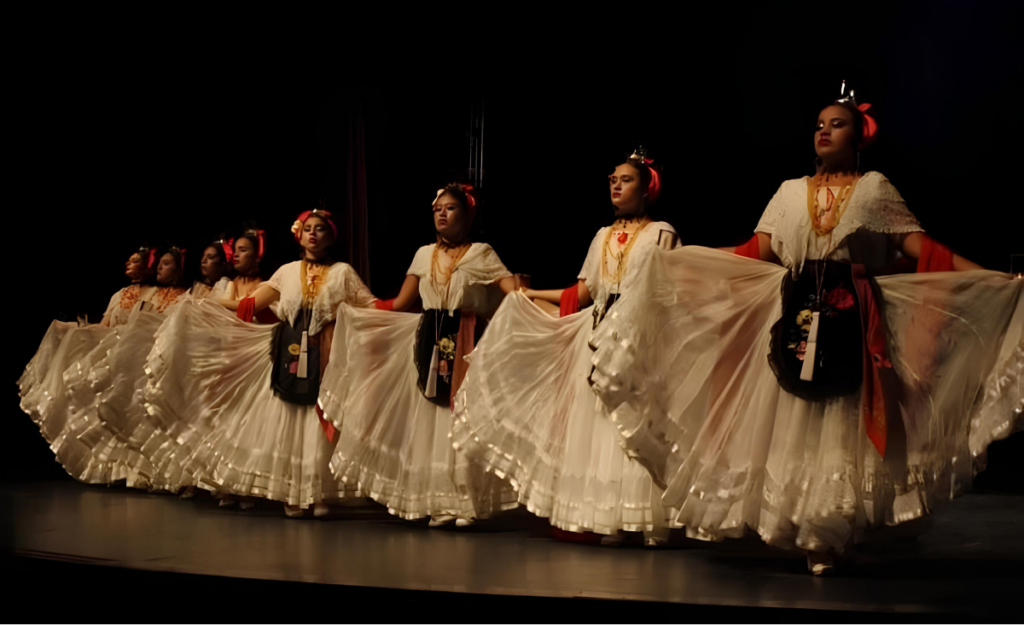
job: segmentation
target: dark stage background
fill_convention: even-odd
[[[433,241],[429,204],[438,185],[466,172],[471,99],[484,100],[484,235],[512,271],[532,274],[535,286],[556,288],[573,283],[594,232],[612,218],[605,177],[641,139],[664,168],[665,190],[657,214],[675,225],[686,244],[733,245],[748,239],[764,207],[782,181],[812,173],[812,134],[817,112],[835,97],[843,78],[874,106],[882,137],[864,156],[866,168],[885,172],[932,235],[987,267],[1007,271],[1010,253],[1024,253],[1024,215],[1018,193],[1022,158],[1024,82],[1020,3],[897,5],[818,5],[805,8],[744,9],[719,24],[686,24],[676,44],[664,44],[642,56],[626,53],[616,58],[580,47],[558,60],[549,58],[497,76],[481,70],[473,79],[447,72],[432,82],[351,86],[338,68],[314,79],[278,77],[208,61],[152,64],[146,71],[92,63],[86,50],[33,83],[35,90],[25,99],[24,126],[30,136],[19,169],[31,192],[15,210],[21,223],[7,229],[6,265],[27,272],[32,304],[17,309],[3,435],[14,453],[4,479],[63,476],[32,422],[18,408],[14,380],[31,357],[51,320],[86,312],[97,321],[111,294],[124,285],[123,262],[141,242],[171,240],[188,247],[194,270],[204,243],[252,218],[270,233],[266,273],[298,256],[288,230],[297,213],[326,198],[328,208],[343,216],[356,190],[352,183],[357,128],[363,132],[369,243],[365,276],[376,296],[394,297],[417,247]],[[988,479],[1020,489],[1020,436],[994,447]],[[837,14],[857,25],[834,36]],[[335,256],[350,261],[357,250],[342,245]]]

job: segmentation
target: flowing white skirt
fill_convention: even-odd
[[[591,339],[593,319],[590,309],[559,319],[552,318],[518,292],[506,297],[474,352],[468,357],[471,365],[457,400],[453,437],[457,447],[498,475],[507,476],[518,492],[518,501],[535,514],[548,519],[555,526],[568,531],[613,534],[619,531],[649,531],[673,526],[670,513],[660,503],[661,492],[641,465],[630,460],[618,445],[618,434],[588,384],[592,363]]]
[[[75,323],[53,321],[39,348],[18,381],[22,408],[38,425],[41,433],[64,468],[74,478],[87,483],[102,483],[109,481],[102,465],[96,461],[89,448],[77,438],[78,432],[72,429],[70,400],[65,382],[65,372],[72,376],[79,376],[88,369],[87,360],[104,338],[114,335],[115,329],[96,325],[81,328]]]
[[[145,392],[147,407],[158,427],[142,448],[154,468],[154,486],[174,491],[192,484],[211,490],[242,496],[256,496],[303,507],[359,495],[354,487],[341,487],[330,475],[329,462],[334,446],[327,440],[313,406],[294,405],[278,398],[271,389],[272,353],[275,326],[245,323],[216,303],[203,301],[179,305],[157,334],[156,343],[148,359],[149,379]]]
[[[426,399],[418,388],[414,352],[417,328],[421,317],[417,314],[355,308],[343,303],[339,310],[331,357],[322,385],[320,404],[339,432],[339,441],[330,465],[336,477],[346,484],[358,484],[360,489],[395,515],[407,519],[450,514],[464,519],[483,518],[516,506],[514,494],[508,484],[472,464],[453,449],[450,438],[452,412],[448,406],[439,406]]]
[[[1024,369],[1024,281],[994,272],[912,274],[877,278],[889,340],[889,356],[903,389],[887,413],[888,441],[884,460],[866,435],[860,393],[813,403],[782,391],[768,363],[770,329],[781,313],[783,268],[705,248],[691,247],[656,254],[633,298],[619,301],[617,315],[603,323],[595,339],[595,389],[610,410],[625,449],[643,462],[666,488],[664,503],[680,508],[677,518],[691,537],[714,540],[741,535],[748,526],[769,543],[781,547],[840,552],[863,528],[900,523],[926,514],[939,502],[960,494],[983,465],[986,445],[1020,428]]]
[[[153,422],[146,410],[144,399],[146,380],[145,368],[147,357],[154,344],[154,335],[166,318],[163,314],[151,312],[134,312],[126,324],[114,329],[73,369],[66,371],[65,377],[72,414],[70,428],[93,457],[95,472],[101,482],[112,482],[124,479],[129,487],[151,488],[152,466],[141,453],[142,446],[153,430]]]

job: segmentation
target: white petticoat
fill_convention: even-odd
[[[18,381],[21,400],[21,408],[35,421],[58,461],[73,478],[89,483],[101,483],[108,481],[102,468],[95,460],[88,447],[79,441],[71,426],[68,390],[64,380],[66,371],[73,375],[79,375],[86,370],[85,361],[103,340],[114,333],[115,329],[98,325],[81,327],[74,323],[54,321],[45,335],[39,348]]]
[[[395,515],[407,519],[448,514],[467,519],[487,517],[499,511],[515,507],[515,496],[508,484],[469,462],[453,449],[449,435],[453,416],[449,406],[439,406],[426,399],[418,388],[414,352],[416,333],[421,316],[416,314],[358,308],[343,304],[339,309],[332,353],[321,390],[321,404],[327,417],[339,430],[339,441],[330,466],[336,477],[348,484],[358,484],[361,490]]]
[[[256,496],[303,507],[359,495],[354,487],[342,488],[331,476],[328,465],[333,448],[324,434],[313,406],[303,406],[284,402],[271,389],[272,354],[275,325],[261,325],[242,322],[234,314],[214,302],[205,301],[180,304],[157,335],[155,346],[148,359],[149,380],[145,392],[147,408],[158,427],[142,449],[154,467],[154,486],[174,491],[193,484],[207,489],[242,496]]]
[[[661,492],[641,465],[630,460],[618,445],[618,435],[588,383],[593,353],[588,345],[592,332],[593,320],[591,308],[560,319],[552,318],[518,292],[506,297],[474,352],[468,358],[472,365],[456,400],[456,420],[453,430],[454,443],[470,458],[482,462],[496,474],[507,477],[518,491],[518,501],[535,514],[548,519],[555,526],[568,531],[613,534],[619,530],[646,531],[673,526],[670,513],[660,505]]]
[[[996,272],[936,273],[880,277],[881,307],[889,333],[889,357],[904,389],[888,413],[888,441],[884,460],[866,435],[860,393],[813,403],[782,391],[768,363],[770,329],[781,313],[784,268],[705,248],[689,247],[656,255],[636,292],[643,297],[624,298],[595,335],[595,389],[608,407],[628,452],[642,461],[666,488],[664,503],[681,508],[677,519],[692,537],[714,540],[741,535],[745,527],[754,528],[770,545],[819,551],[839,551],[863,528],[901,523],[921,516],[968,487],[989,443],[1021,428],[1021,383],[1024,372],[1024,282]]]

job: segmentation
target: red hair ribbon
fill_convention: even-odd
[[[661,188],[660,171],[653,166],[653,159],[644,157],[643,161],[648,167],[650,174],[650,181],[648,185],[647,194],[648,198],[647,205],[653,205],[660,196]]]
[[[300,244],[302,228],[307,220],[312,216],[316,216],[324,220],[331,229],[335,240],[337,239],[338,232],[331,213],[328,211],[316,209],[305,211],[298,216],[291,229],[296,242]]]
[[[186,255],[187,249],[179,249],[179,259],[180,257],[179,270],[184,271]]]
[[[147,272],[153,270],[155,266],[157,259],[157,251],[155,247],[153,247],[148,249],[148,255],[146,259],[146,266]]]
[[[264,257],[266,242],[265,244],[266,235],[264,230],[247,230],[242,236],[246,238],[251,238],[255,234],[257,246],[257,262],[261,262]],[[229,240],[232,251],[227,260],[231,263],[233,255],[233,248],[236,240],[233,238]]]
[[[229,239],[220,241],[221,245],[227,264],[232,264],[234,256],[234,238]]]
[[[865,103],[857,106],[858,110],[862,113],[864,119],[862,133],[862,139],[858,149],[863,150],[871,146],[877,138],[878,126],[877,121],[870,115],[866,112],[873,106],[869,103]]]
[[[478,201],[475,194],[474,188],[472,185],[459,183],[459,186],[466,195],[469,206],[467,207],[471,222],[475,219],[477,211]]]
[[[261,229],[256,231],[258,242],[258,251],[257,262],[261,262],[264,257],[266,242],[266,235],[264,230]]]

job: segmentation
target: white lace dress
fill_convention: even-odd
[[[470,358],[469,372],[457,399],[453,442],[472,459],[480,461],[500,476],[507,476],[518,491],[518,502],[565,531],[613,534],[619,531],[648,531],[671,527],[670,515],[660,505],[660,493],[642,466],[630,460],[618,445],[618,434],[588,384],[592,363],[591,341],[595,318],[604,308],[609,296],[633,294],[664,233],[676,234],[669,224],[657,221],[644,227],[630,250],[621,280],[612,282],[608,277],[616,275],[618,262],[614,253],[603,253],[606,239],[615,253],[621,247],[605,227],[595,236],[580,276],[594,298],[595,306],[559,319],[552,318],[518,292],[505,299],[479,345]],[[608,313],[609,318],[619,314],[617,303]]]
[[[421,314],[355,308],[345,305],[341,307],[332,355],[321,391],[321,407],[339,431],[339,442],[331,463],[335,476],[347,484],[356,486],[395,515],[405,519],[450,515],[467,519],[482,518],[516,505],[514,495],[507,484],[469,463],[453,449],[449,437],[452,420],[451,408],[428,400],[418,386],[418,370],[413,356]],[[431,266],[435,245],[425,246],[418,251],[407,274],[418,276],[423,310],[470,312],[485,319],[496,309],[502,293],[495,282],[511,275],[489,245],[475,242],[452,270],[447,254],[438,254],[438,262],[447,263],[452,275],[447,285],[435,283]]]
[[[992,271],[948,272],[885,276],[876,279],[888,335],[888,355],[903,392],[889,397],[887,446],[884,459],[869,439],[861,408],[861,393],[808,402],[783,390],[769,365],[771,330],[782,312],[782,284],[785,274],[816,258],[851,259],[876,267],[893,256],[893,235],[922,230],[897,192],[882,175],[872,172],[862,177],[831,240],[823,240],[812,230],[807,207],[807,179],[785,182],[767,208],[757,230],[772,234],[772,246],[785,268],[697,246],[658,254],[640,278],[649,297],[622,299],[618,316],[603,323],[596,338],[595,387],[621,433],[623,446],[667,486],[663,503],[680,509],[677,519],[692,537],[713,540],[740,536],[748,526],[773,546],[839,552],[865,528],[916,519],[963,490],[983,463],[987,443],[1019,430],[1024,349],[1024,282]]]
[[[76,324],[53,321],[40,347],[19,380],[22,409],[37,423],[58,460],[71,476],[86,483],[106,483],[116,480],[111,459],[98,453],[89,436],[97,435],[95,412],[100,396],[110,392],[111,380],[107,375],[108,353],[139,316],[161,317],[181,300],[185,290],[174,287],[160,287],[146,297],[150,312],[140,313],[143,291],[139,285],[130,285],[112,295],[101,324],[80,327]],[[143,374],[140,367],[133,377]],[[81,439],[92,426],[92,433]],[[142,349],[148,352],[144,339]],[[91,407],[93,419],[88,416]]]
[[[334,446],[326,439],[314,407],[284,402],[272,389],[274,334],[279,324],[267,325],[242,322],[233,312],[210,300],[179,307],[156,335],[156,343],[147,361],[149,379],[145,391],[148,410],[160,428],[143,449],[155,468],[154,484],[172,492],[190,484],[233,495],[261,497],[303,507],[359,494],[352,488],[341,488],[330,475],[329,460]],[[310,317],[309,336],[316,336],[333,322],[339,305],[371,306],[375,300],[351,266],[337,262],[327,270],[325,280],[317,290]],[[293,324],[302,307],[301,262],[294,262],[281,267],[265,285],[280,291],[280,299],[272,309],[282,321]]]

